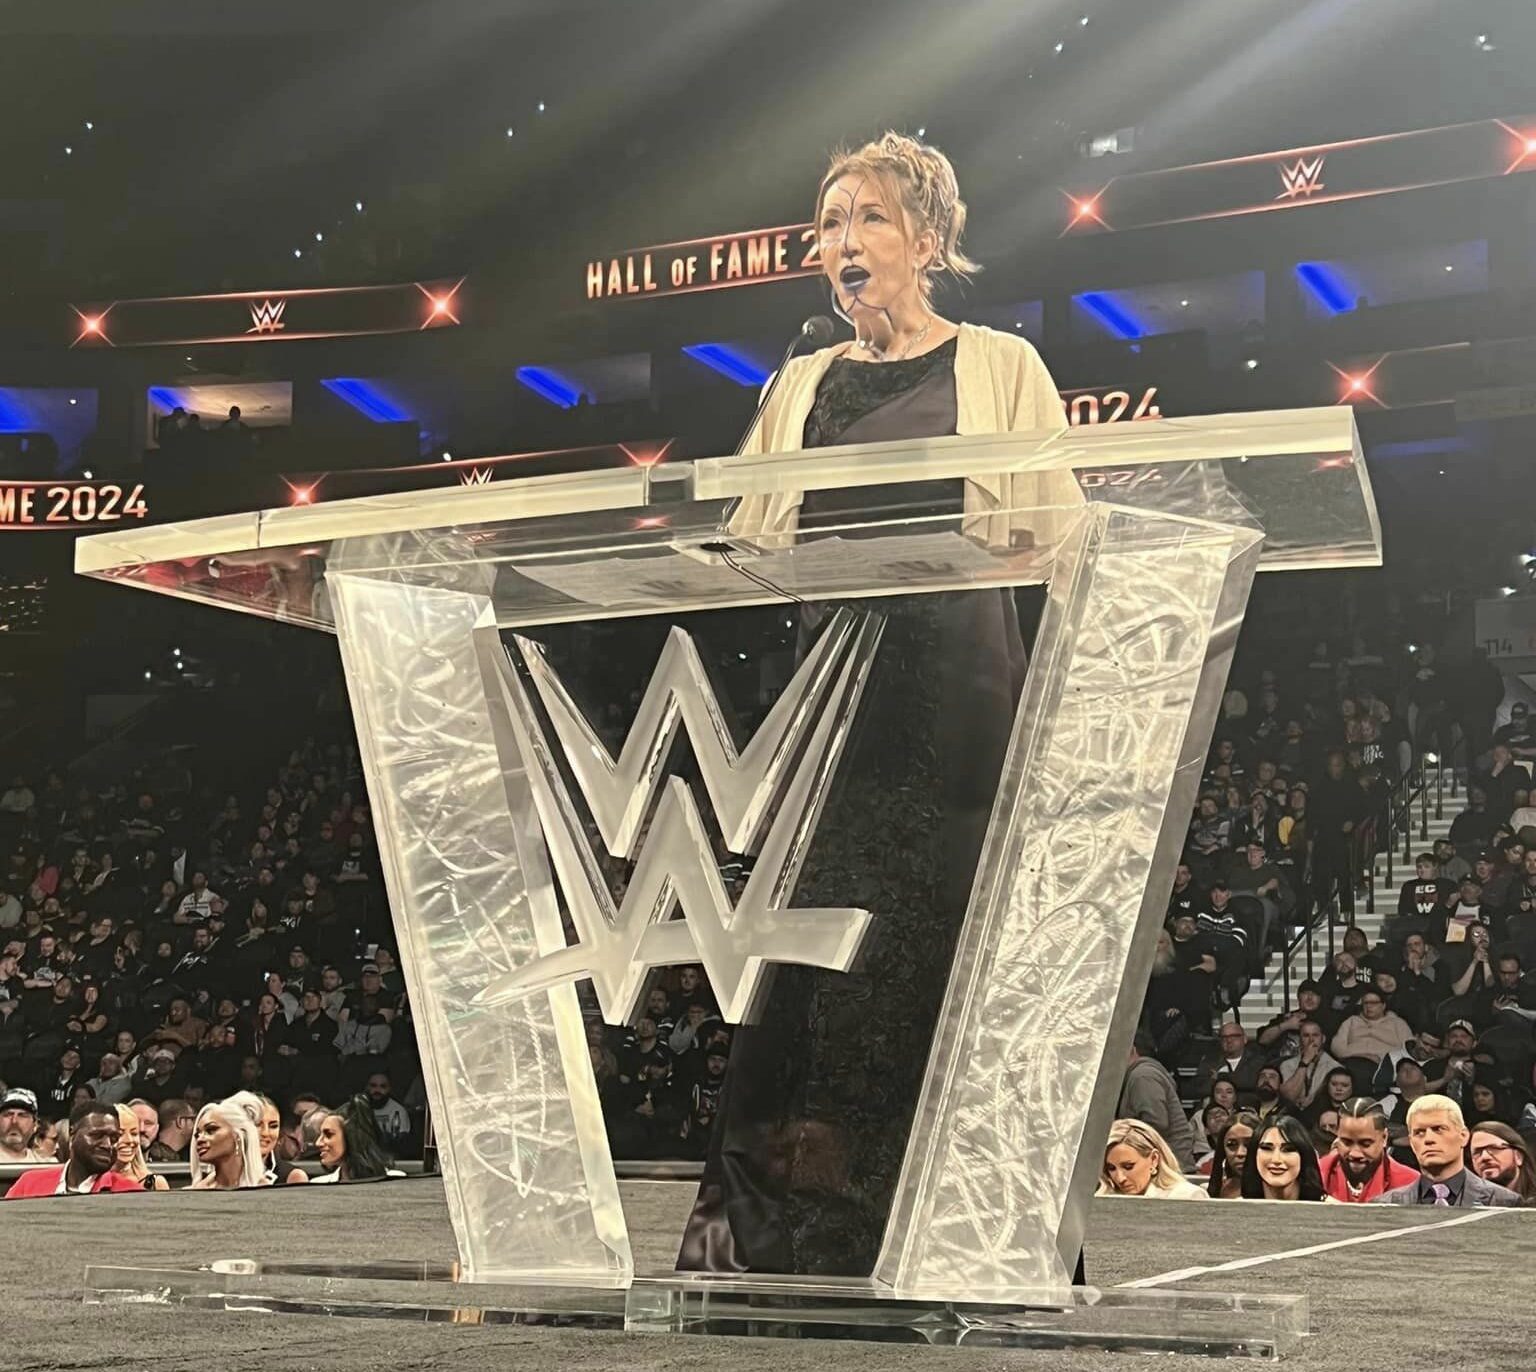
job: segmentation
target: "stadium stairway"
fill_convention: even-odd
[[[1380,941],[1383,921],[1395,913],[1400,885],[1412,875],[1412,863],[1403,863],[1401,846],[1394,856],[1391,884],[1387,879],[1387,855],[1378,853],[1373,873],[1375,911],[1368,914],[1364,892],[1357,896],[1353,923],[1363,931],[1373,947]],[[1285,982],[1281,956],[1273,954],[1261,978],[1255,978],[1239,1006],[1239,1018],[1251,1033],[1285,1009]],[[1446,800],[1443,817],[1437,820],[1431,811],[1428,821],[1428,839],[1423,839],[1415,822],[1412,847],[1415,854],[1430,848],[1436,839],[1447,836],[1453,816],[1461,810],[1463,803]],[[1312,976],[1319,978],[1329,965],[1329,927],[1322,921],[1310,934]],[[1292,956],[1290,985],[1293,1000],[1296,984],[1308,976],[1308,950],[1306,941],[1297,946]],[[1346,924],[1335,924],[1333,935],[1335,952],[1341,946]]]

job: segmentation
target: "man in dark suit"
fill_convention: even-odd
[[[1460,1208],[1517,1207],[1522,1203],[1517,1193],[1482,1178],[1466,1168],[1465,1157],[1469,1134],[1459,1105],[1449,1097],[1431,1094],[1417,1098],[1407,1111],[1409,1142],[1422,1174],[1416,1181],[1385,1192],[1372,1203]]]

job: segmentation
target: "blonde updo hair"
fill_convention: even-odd
[[[959,195],[957,179],[951,162],[940,150],[903,134],[890,131],[855,150],[835,151],[818,189],[814,221],[819,225],[826,192],[836,181],[853,172],[871,176],[900,202],[913,234],[931,231],[938,244],[919,281],[925,301],[931,298],[935,279],[944,272],[963,280],[981,269],[960,247],[967,220],[967,206]]]

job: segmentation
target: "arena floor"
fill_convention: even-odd
[[[612,1369],[851,1372],[880,1368],[1077,1368],[1087,1372],[1128,1366],[1134,1355],[1037,1353],[778,1340],[643,1336],[497,1325],[477,1327],[299,1316],[193,1313],[162,1308],[84,1306],[80,1282],[87,1263],[183,1265],[225,1257],[329,1261],[357,1257],[451,1260],[454,1252],[440,1181],[428,1177],[365,1188],[284,1188],[256,1195],[181,1193],[155,1199],[105,1196],[85,1201],[14,1202],[3,1207],[5,1274],[0,1280],[0,1321],[9,1369],[183,1368],[193,1364],[277,1372],[293,1369],[453,1369],[502,1366],[520,1355],[547,1372]],[[1097,1286],[1130,1282],[1257,1294],[1299,1292],[1310,1296],[1312,1335],[1289,1363],[1327,1369],[1509,1369],[1529,1365],[1530,1340],[1521,1291],[1536,1262],[1536,1214],[1511,1211],[1440,1212],[1373,1207],[1254,1205],[1237,1224],[1230,1205],[1095,1201],[1086,1252],[1088,1279]],[[638,1264],[664,1266],[693,1192],[685,1183],[634,1182],[622,1186]],[[1158,1365],[1210,1369],[1207,1359],[1175,1357]]]

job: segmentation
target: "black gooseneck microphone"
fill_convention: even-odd
[[[785,351],[773,380],[764,393],[756,410],[732,454],[739,456],[783,378],[788,362],[802,344],[808,343],[817,349],[828,346],[834,338],[835,326],[829,317],[817,314],[807,318]]]
[[[787,364],[803,343],[811,343],[816,349],[830,345],[835,335],[835,325],[826,315],[814,315],[807,318],[786,349],[772,381],[764,392],[751,420],[731,456],[739,456],[784,377]],[[791,600],[799,598],[766,583],[738,563],[732,555],[734,546],[727,533],[731,520],[740,504],[740,499],[733,499],[727,504],[720,521],[720,536],[697,545],[702,552],[721,557],[727,565],[748,578]],[[735,551],[749,551],[743,547]]]

